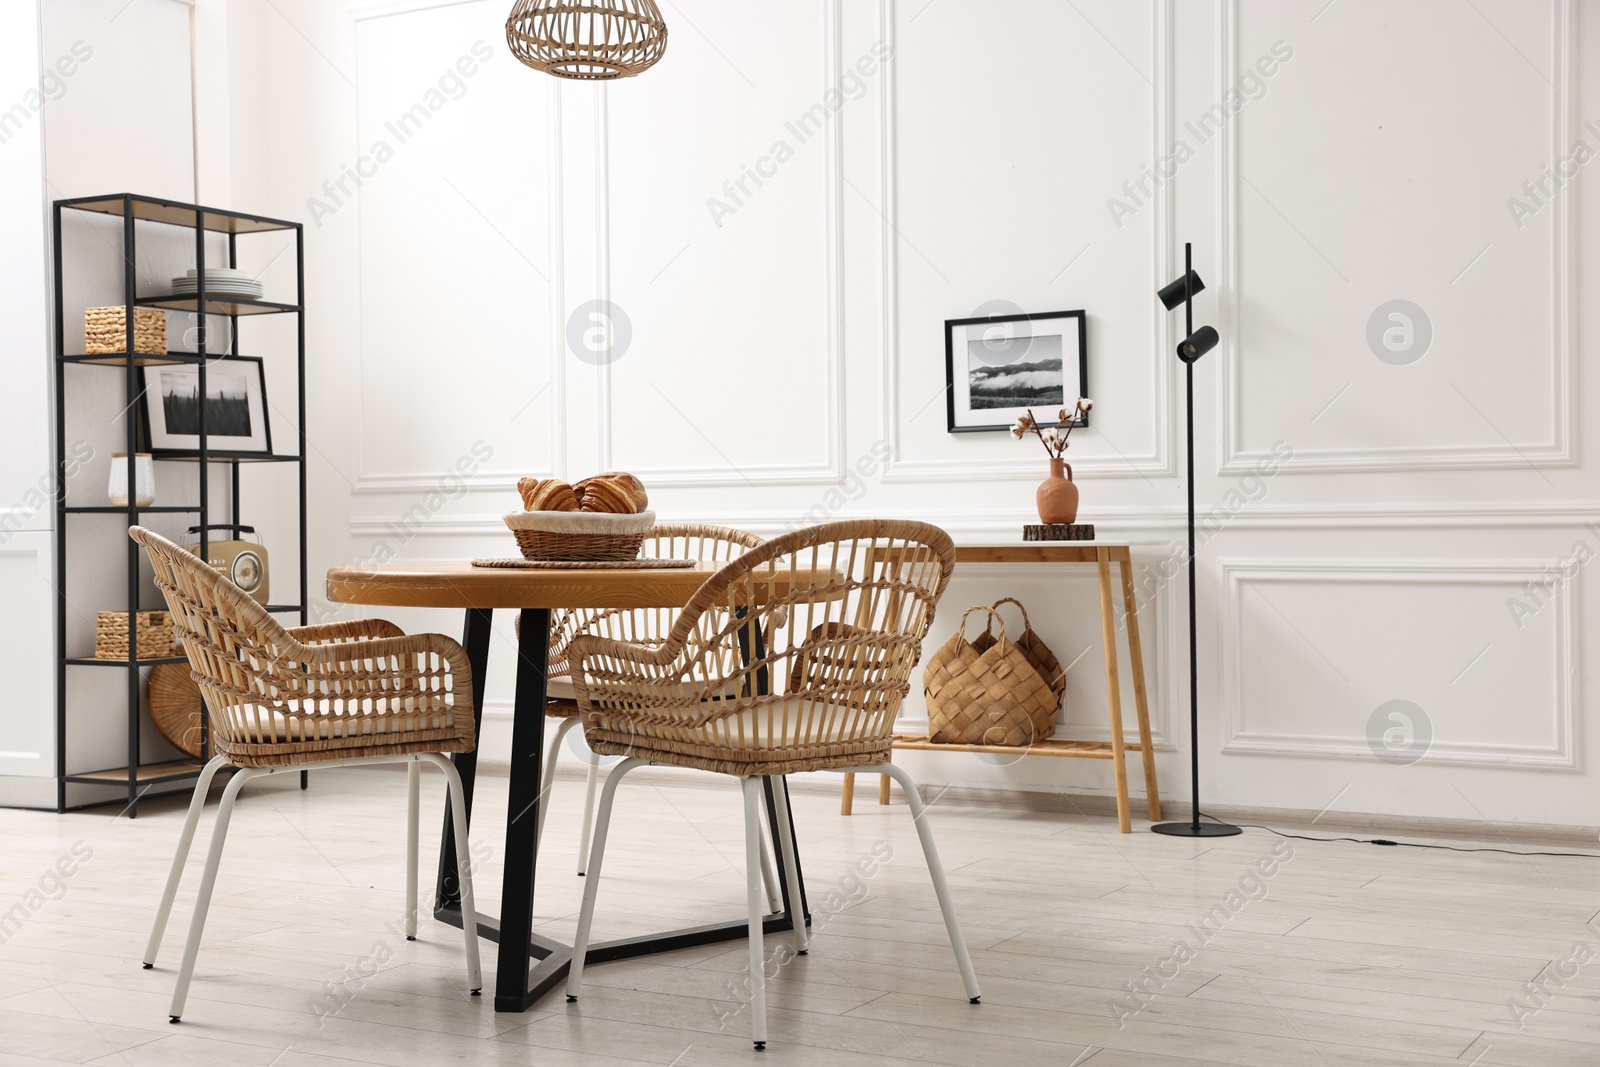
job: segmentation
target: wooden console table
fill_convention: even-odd
[[[1131,751],[1141,753],[1150,821],[1161,820],[1156,770],[1151,743],[1147,696],[1129,544],[1083,541],[992,545],[958,545],[957,564],[1097,563],[1111,741],[1089,742],[1050,738],[1025,747],[933,743],[927,735],[893,734],[895,749],[1109,759],[1113,763],[1120,832],[1131,833],[1126,756]],[[1113,561],[1119,565],[1139,736],[1138,744],[1124,742],[1111,569]],[[841,814],[852,814],[854,775],[845,775]],[[889,803],[889,777],[881,777],[879,804]]]

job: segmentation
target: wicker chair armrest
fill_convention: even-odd
[[[669,722],[686,727],[701,727],[713,720],[748,711],[754,698],[744,687],[746,670],[732,663],[722,676],[705,676],[705,662],[692,645],[673,650],[666,642],[643,644],[584,635],[573,642],[571,679],[581,713],[598,714],[607,719],[662,723]]]
[[[685,668],[684,657],[664,643],[647,645],[587,634],[576,635],[569,647],[570,676],[580,709],[587,711],[593,710],[594,697],[602,697],[606,690],[679,681]],[[589,668],[596,661],[610,659],[615,665],[605,680],[591,676]]]
[[[670,651],[666,642],[636,643],[585,633],[574,635],[568,651],[575,686],[581,682],[586,661],[606,657],[614,657],[640,668],[638,677],[642,681],[662,680],[673,676],[683,657]]]
[[[311,625],[288,629],[286,633],[297,642],[304,645],[327,644],[372,639],[392,638],[405,636],[404,631],[393,623],[382,619],[362,619],[356,620]]]
[[[334,677],[341,678],[348,694],[353,682],[356,689],[371,689],[375,695],[393,691],[389,677],[404,677],[412,673],[404,664],[404,658],[430,653],[438,655],[448,666],[452,681],[452,692],[456,705],[469,708],[473,706],[472,669],[466,652],[456,640],[441,634],[426,633],[404,636],[300,646],[284,650],[285,658],[304,665],[307,679],[315,692],[318,682]],[[399,667],[391,668],[385,663],[391,657],[401,658]]]
[[[356,663],[367,660],[381,660],[387,657],[434,653],[449,663],[451,670],[470,682],[471,668],[465,651],[457,641],[443,634],[425,633],[331,643],[303,644],[288,653],[289,658],[312,666],[331,666]]]

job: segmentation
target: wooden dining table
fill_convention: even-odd
[[[572,957],[571,946],[532,932],[548,674],[548,651],[552,611],[575,608],[681,608],[720,565],[709,563],[661,569],[527,569],[474,566],[470,560],[343,565],[327,571],[327,596],[333,602],[373,606],[453,609],[465,611],[463,644],[472,668],[474,726],[481,726],[493,611],[518,610],[520,621],[500,919],[478,915],[479,935],[499,944],[494,1003],[496,1012],[522,1012],[565,980]],[[746,937],[748,920],[743,918],[646,936],[589,944],[585,965]],[[462,925],[450,810],[446,800],[434,918],[458,927]],[[811,924],[802,879],[799,902],[790,901],[781,854],[775,856],[784,909],[764,918],[766,933],[791,930],[796,912]],[[763,779],[772,840],[779,840],[779,812],[789,809],[776,803],[775,789],[787,790],[786,780],[777,776]],[[473,801],[477,753],[453,756],[462,779],[469,823]],[[761,579],[767,588],[816,580],[816,576],[777,570]],[[800,874],[798,850],[793,861]]]

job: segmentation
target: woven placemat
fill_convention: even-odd
[[[689,559],[672,559],[640,558],[610,561],[579,561],[529,560],[522,558],[478,558],[471,561],[473,567],[509,569],[550,569],[554,570],[595,569],[619,570],[632,569],[681,569],[695,567],[700,561]]]

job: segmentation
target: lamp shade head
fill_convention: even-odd
[[[507,42],[511,52],[522,64],[558,77],[577,80],[612,80],[636,75],[657,63],[664,53],[669,32],[654,0],[516,0],[506,23]]]
[[[1197,272],[1191,269],[1184,275],[1158,290],[1158,296],[1166,309],[1172,311],[1183,304],[1187,293],[1191,295],[1200,293],[1206,287]],[[1186,281],[1190,284],[1186,290]]]
[[[1219,344],[1219,335],[1216,329],[1210,326],[1202,326],[1178,345],[1177,353],[1181,361],[1187,364],[1192,364]]]

